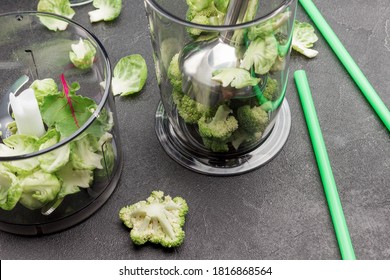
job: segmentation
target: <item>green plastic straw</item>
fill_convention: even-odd
[[[389,131],[390,131],[390,112],[389,110],[378,95],[375,90],[359,68],[351,56],[323,17],[320,12],[311,0],[299,0],[300,3],[315,24],[318,29],[326,40],[348,72],[372,107]]]
[[[324,189],[336,236],[340,250],[342,259],[347,260],[352,260],[356,259],[348,229],[343,212],[336,185],[332,171],[326,148],[321,131],[315,108],[305,71],[301,70],[297,70],[294,74],[296,84],[300,98],[312,144],[320,174]]]

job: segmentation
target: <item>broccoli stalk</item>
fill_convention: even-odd
[[[122,208],[119,213],[119,217],[126,226],[131,229],[130,236],[133,242],[138,245],[141,245],[149,241],[156,244],[160,244],[165,247],[175,247],[180,245],[184,242],[185,232],[181,229],[185,222],[185,216],[188,211],[188,206],[186,202],[183,198],[179,197],[172,198],[168,195],[164,197],[164,193],[161,191],[153,191],[148,199]]]

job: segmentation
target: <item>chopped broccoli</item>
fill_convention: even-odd
[[[185,222],[185,216],[188,211],[188,206],[186,202],[183,198],[179,197],[172,198],[168,195],[164,197],[164,193],[161,191],[153,191],[148,199],[136,203],[122,208],[119,213],[119,217],[126,226],[131,229],[130,236],[133,242],[138,245],[141,245],[149,241],[156,244],[160,244],[165,247],[175,247],[180,245],[184,242],[185,233],[182,228]]]
[[[186,20],[193,23],[204,25],[220,25],[223,23],[224,13],[219,11],[215,6],[213,1],[207,1],[196,7],[187,2],[189,4],[189,8],[186,14]],[[204,33],[208,33],[209,32],[200,29],[194,28],[187,28],[188,32],[191,36],[196,37]]]
[[[258,106],[252,107],[252,108],[248,105],[247,105],[240,107],[237,111],[237,117],[239,126],[247,132],[251,134],[257,133],[259,132],[263,133],[269,122],[268,114],[262,107]]]
[[[209,113],[211,108],[198,102],[194,100],[190,97],[187,95],[183,95],[179,105],[177,105],[179,115],[183,118],[186,123],[194,124],[198,122],[201,117],[205,115],[208,115],[208,111]]]
[[[233,133],[231,141],[233,147],[237,150],[243,143],[247,143],[259,140],[261,138],[262,134],[262,132],[258,132],[253,134],[247,132],[243,129],[239,128]]]
[[[215,114],[211,119],[205,115],[200,118],[198,122],[199,133],[203,140],[205,146],[216,152],[224,151],[228,150],[226,144],[234,131],[238,128],[238,122],[234,116],[230,116],[231,110],[227,105],[220,105],[217,110]]]
[[[196,9],[189,8],[186,14],[186,17],[187,21],[192,21],[197,16],[204,16],[208,18],[213,17],[215,17],[219,15],[219,13],[213,3],[212,4],[203,9],[199,11],[194,10]]]
[[[229,139],[222,141],[216,140],[212,138],[208,138],[204,137],[202,138],[204,146],[214,152],[225,152],[229,151],[229,144],[228,146]]]
[[[210,19],[207,17],[203,15],[196,15],[192,20],[191,22],[194,23],[204,25],[210,25]],[[188,28],[187,30],[190,35],[195,36],[199,36],[203,31],[202,29],[194,28]]]
[[[175,90],[180,91],[182,90],[182,74],[180,70],[179,61],[179,53],[177,53],[177,54],[173,56],[171,61],[169,65],[168,72],[168,77],[170,81],[172,86]]]
[[[268,77],[265,89],[264,88],[263,96],[269,100],[270,101],[274,101],[276,100],[278,96],[279,88],[278,81],[269,77]]]

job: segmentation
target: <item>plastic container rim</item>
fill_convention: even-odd
[[[68,24],[73,25],[82,30],[95,41],[96,44],[99,48],[103,56],[106,73],[105,89],[102,98],[93,114],[78,130],[69,136],[65,138],[56,144],[45,149],[31,153],[21,155],[9,156],[0,156],[0,162],[4,161],[19,160],[26,159],[41,155],[47,153],[63,146],[69,143],[84,132],[96,119],[102,110],[108,99],[110,92],[112,74],[111,69],[111,65],[109,61],[108,55],[103,45],[95,35],[87,29],[78,23],[68,18],[53,13],[32,11],[17,11],[19,12],[1,13],[0,17],[4,17],[8,16],[12,17],[28,15],[38,17],[39,15],[52,17],[60,20],[68,22]]]
[[[261,23],[270,19],[278,14],[286,8],[292,3],[297,0],[284,0],[281,5],[265,15],[254,20],[234,25],[221,25],[215,26],[198,24],[187,21],[180,18],[167,11],[160,5],[154,0],[144,0],[145,4],[147,3],[155,11],[166,18],[176,23],[183,25],[187,27],[203,29],[203,30],[219,32],[223,31],[240,29],[243,28],[247,28],[257,24]]]

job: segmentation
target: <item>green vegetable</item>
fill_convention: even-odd
[[[17,177],[0,163],[0,207],[4,210],[12,210],[20,199],[22,193],[22,189],[19,184]]]
[[[69,0],[41,0],[38,2],[37,11],[40,12],[48,12],[56,14],[72,19],[75,13],[75,11],[71,8]],[[41,23],[45,25],[49,29],[55,31],[62,31],[66,29],[68,24],[66,21],[59,20],[49,16],[39,16]]]
[[[313,26],[308,23],[295,20],[294,25],[292,44],[292,48],[296,51],[300,53],[309,58],[311,58],[315,57],[318,53],[318,51],[311,49],[310,49],[318,39],[318,38],[315,33],[314,30]]]
[[[168,77],[170,82],[174,89],[181,92],[182,90],[182,73],[180,69],[179,62],[179,53],[177,53],[177,54],[173,56],[171,61],[169,65],[168,72]]]
[[[93,180],[93,171],[89,170],[74,169],[71,163],[68,163],[59,170],[56,174],[62,183],[61,188],[57,196],[58,198],[62,198],[67,195],[76,193],[80,191],[80,187],[84,188],[88,188],[91,184]]]
[[[212,78],[212,80],[216,81],[221,82],[223,87],[226,87],[230,85],[235,88],[240,89],[249,86],[253,86],[257,85],[260,81],[260,78],[256,78],[252,77],[250,73],[247,70],[238,68],[223,68],[218,70],[217,70]]]
[[[98,174],[101,168],[105,168],[105,176],[109,176],[114,168],[115,156],[112,140],[112,136],[108,131],[113,127],[113,115],[104,108],[87,130],[70,143],[47,153],[27,159],[3,162],[0,163],[0,208],[7,210],[12,210],[18,202],[32,210],[38,209],[50,202],[57,201],[61,202],[66,195],[77,193],[82,188],[88,188],[92,184],[94,172]],[[24,154],[28,154],[51,147],[78,129],[78,123],[83,124],[95,112],[97,105],[93,99],[76,95],[76,91],[81,87],[78,83],[73,83],[69,88],[64,80],[64,90],[67,94],[58,91],[56,84],[52,79],[35,80],[31,87],[41,99],[40,110],[48,131],[40,138],[28,135],[14,134],[4,139],[0,146],[0,154],[6,156],[14,156]],[[15,121],[12,126],[13,132],[18,131]],[[72,104],[73,116],[70,104]],[[105,156],[103,161],[103,152]]]
[[[217,9],[212,0],[187,0],[187,4],[189,5],[189,9],[187,11],[186,16],[186,20],[193,23],[204,25],[221,25],[223,22],[224,14]],[[187,28],[187,30],[191,36],[196,37],[204,33],[207,34],[211,32],[195,28]]]
[[[19,201],[23,205],[27,208],[32,210],[39,209],[47,203],[55,199],[61,187],[61,183],[55,175],[47,173],[40,170],[22,177],[21,176],[19,183],[23,190],[22,194]]]
[[[56,171],[65,165],[69,161],[70,149],[70,145],[68,144],[56,149],[52,151],[39,156],[38,157],[39,163],[40,161],[40,166],[42,170],[48,173],[52,173]],[[51,129],[38,141],[39,145],[39,150],[44,150],[42,149],[48,148],[58,143],[60,139],[60,135],[55,129]]]
[[[265,37],[260,37],[250,43],[250,44],[244,55],[244,57],[241,63],[240,67],[249,70],[254,66],[255,73],[262,75],[268,73],[275,62],[278,55],[277,43],[276,39],[273,35],[269,35]]]
[[[231,115],[232,111],[227,105],[220,105],[217,110],[215,114],[212,118],[205,116],[201,117],[198,122],[199,133],[203,140],[205,146],[210,148],[214,151],[218,152],[222,151],[226,151],[227,146],[226,144],[234,131],[238,128],[238,123],[235,117]]]
[[[183,118],[186,123],[195,124],[197,123],[202,116],[207,115],[210,111],[210,107],[209,107],[198,102],[194,100],[190,97],[187,95],[183,95],[180,101],[177,105],[178,112],[181,117]]]
[[[210,19],[207,17],[203,15],[197,15],[190,21],[193,23],[203,25],[210,25]],[[194,28],[188,28],[187,30],[190,35],[195,36],[199,36],[203,31],[202,29]]]
[[[57,94],[58,92],[58,87],[54,80],[50,78],[46,78],[46,79],[39,80],[35,80],[30,86],[33,90],[39,106],[41,106],[44,98],[45,96],[50,95]]]
[[[49,95],[44,98],[42,105],[40,109],[43,120],[48,127],[55,126],[56,130],[61,133],[61,137],[65,137],[69,136],[80,128],[79,124],[83,124],[91,117],[92,113],[97,107],[96,103],[92,99],[78,95],[76,95],[72,89],[68,97],[71,100],[73,111],[69,105],[64,93],[53,95]]]
[[[239,128],[233,133],[231,141],[232,146],[237,150],[238,150],[240,146],[244,143],[256,141],[260,139],[262,135],[262,133],[260,132],[253,133],[249,133],[243,129]]]
[[[94,0],[93,2],[93,6],[97,9],[88,13],[90,17],[90,22],[107,21],[111,21],[115,19],[120,15],[122,7],[122,0]]]
[[[227,11],[227,10],[230,0],[214,0],[214,4],[218,11],[220,11],[222,13],[226,13]]]
[[[279,88],[278,81],[275,79],[270,78],[272,77],[268,77],[267,80],[266,86],[263,92],[263,96],[270,101],[274,101],[277,99],[279,92]]]
[[[72,51],[70,51],[69,56],[71,61],[75,66],[76,67],[80,69],[87,69],[91,67],[94,61],[95,56],[96,52],[96,49],[89,40],[84,40],[80,38],[79,42],[76,44],[72,44],[71,47]]]
[[[32,153],[32,152],[36,151],[37,145],[37,138],[33,136],[24,135],[20,134],[16,134],[4,139],[3,140],[4,144],[0,144],[0,154],[7,156],[13,156]],[[11,171],[18,174],[23,174],[31,172],[39,166],[39,162],[37,158],[33,158],[4,162],[1,163]]]
[[[284,12],[286,13],[281,13],[262,23],[249,28],[248,35],[248,39],[252,41],[258,38],[275,34],[279,28],[286,24],[290,16],[290,12]]]
[[[179,196],[172,199],[168,194],[166,197],[162,191],[153,191],[148,199],[136,203],[122,208],[119,213],[119,218],[127,227],[131,229],[130,235],[131,239],[135,244],[140,245],[144,244],[149,241],[156,244],[160,244],[165,247],[176,247],[182,244],[184,240],[185,234],[182,228],[185,222],[185,216],[188,211],[188,206],[185,200]]]
[[[259,132],[263,133],[269,122],[268,113],[264,109],[259,106],[252,107],[247,105],[240,107],[237,111],[237,116],[239,127],[245,131],[250,134],[259,133]]]
[[[117,95],[126,96],[141,91],[146,81],[147,77],[147,67],[146,63],[144,59],[141,55],[137,54],[133,54],[122,58],[119,60],[114,69],[112,81],[112,91],[115,97]],[[105,84],[103,82],[101,85]]]
[[[93,137],[88,134],[83,134],[75,141],[71,142],[71,152],[70,159],[74,168],[78,169],[93,170],[97,168],[102,169],[103,167],[101,163],[102,155],[97,152],[99,148],[97,144],[97,140]]]
[[[186,0],[188,6],[195,11],[199,12],[200,11],[206,8],[212,4],[213,0]]]

